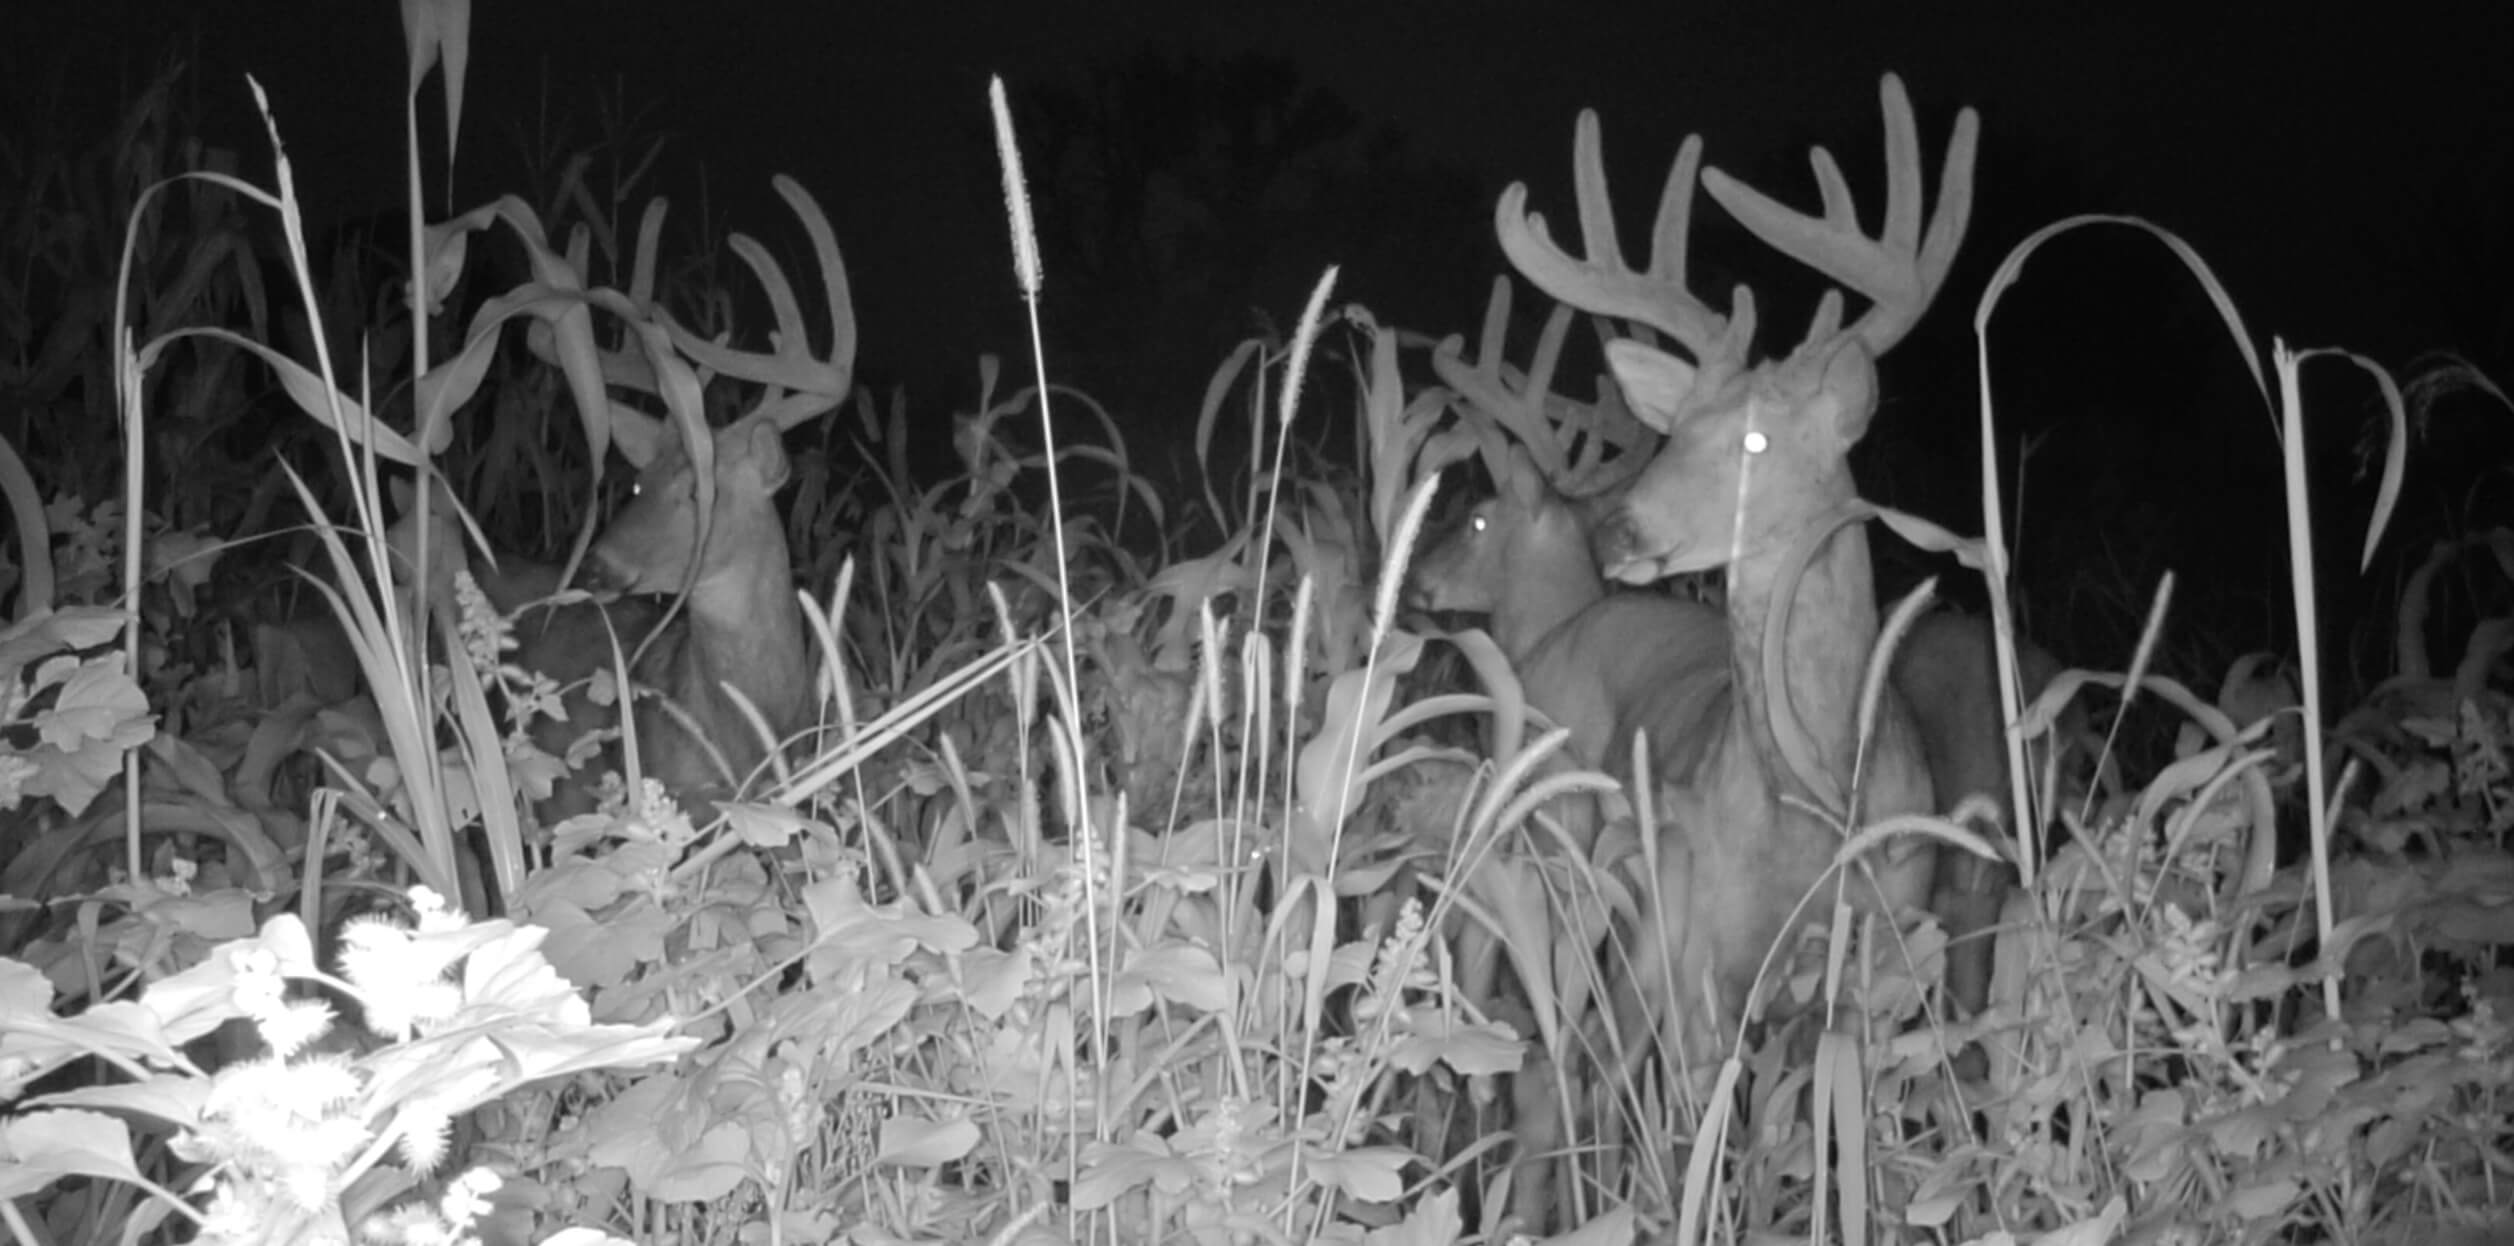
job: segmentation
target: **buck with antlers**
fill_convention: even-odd
[[[1668,943],[1644,943],[1640,982],[1675,992],[1661,1004],[1670,1037],[1697,1059],[1741,1008],[1757,968],[1804,894],[1827,873],[1848,829],[1933,806],[1926,752],[1902,698],[1889,691],[1864,742],[1857,722],[1861,684],[1879,628],[1868,546],[1847,457],[1876,409],[1875,360],[1913,327],[1943,282],[1968,219],[1978,120],[1969,109],[1958,116],[1933,217],[1924,224],[1921,155],[1911,108],[1899,80],[1884,78],[1888,199],[1881,235],[1863,235],[1844,179],[1822,148],[1813,157],[1825,204],[1821,218],[1796,213],[1715,170],[1702,170],[1699,137],[1684,142],[1662,197],[1648,267],[1630,268],[1616,239],[1595,114],[1582,114],[1575,147],[1583,258],[1556,247],[1518,184],[1504,193],[1496,214],[1503,249],[1527,278],[1560,302],[1666,334],[1691,360],[1629,338],[1608,345],[1609,364],[1633,411],[1665,441],[1591,528],[1592,553],[1608,577],[1639,585],[1676,573],[1725,568],[1724,694],[1681,726],[1685,739],[1658,743],[1682,852],[1664,853]],[[1723,315],[1687,288],[1687,239],[1696,174],[1704,190],[1760,239],[1871,302],[1847,325],[1839,289],[1825,295],[1804,342],[1782,359],[1753,359],[1754,301],[1741,287]],[[1926,846],[1905,842],[1852,876],[1845,893],[1862,908],[1893,912],[1927,897],[1934,861]],[[1712,983],[1716,999],[1693,999],[1702,982]]]
[[[484,593],[501,612],[516,613],[517,664],[570,688],[567,721],[538,721],[535,740],[556,755],[588,730],[618,726],[618,708],[593,704],[580,684],[613,663],[613,643],[638,656],[630,673],[638,688],[636,727],[646,772],[685,806],[742,792],[777,744],[807,724],[814,696],[812,666],[776,494],[791,476],[782,434],[840,404],[850,389],[856,336],[847,274],[825,215],[801,185],[782,177],[775,182],[811,237],[831,318],[829,351],[817,356],[793,288],[763,248],[737,234],[734,245],[761,278],[778,321],[771,352],[746,352],[696,334],[649,300],[619,301],[615,307],[652,320],[623,347],[568,361],[594,371],[608,390],[637,392],[683,412],[680,421],[663,421],[611,398],[606,417],[611,444],[640,469],[636,496],[613,519],[590,549],[587,586],[619,595],[612,603],[542,604],[559,586],[559,570],[509,558],[475,567]],[[699,433],[698,376],[692,362],[721,377],[762,387],[754,409],[727,424]],[[430,600],[450,600],[452,575],[465,544],[452,507],[439,497],[427,532]],[[592,808],[587,777],[570,776],[537,809],[545,822]],[[416,562],[421,528],[406,513],[394,539],[405,558]],[[528,338],[536,354],[556,365],[569,346],[548,332]],[[663,599],[687,592],[677,610]]]

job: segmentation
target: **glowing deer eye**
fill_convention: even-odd
[[[1768,437],[1759,431],[1749,431],[1745,434],[1744,443],[1745,452],[1749,454],[1761,454],[1769,448]]]

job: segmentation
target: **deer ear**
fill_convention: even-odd
[[[610,414],[610,434],[612,443],[629,462],[641,470],[657,458],[666,440],[680,436],[677,428],[663,420],[614,404]]]
[[[1827,359],[1821,377],[1818,396],[1830,404],[1835,433],[1846,447],[1857,442],[1864,434],[1876,408],[1876,371],[1874,354],[1856,335],[1845,335],[1841,343]]]
[[[782,441],[782,430],[773,421],[761,419],[748,431],[748,451],[767,491],[772,494],[783,487],[790,475],[790,463]]]
[[[388,498],[391,500],[395,514],[406,514],[413,508],[415,492],[411,482],[397,477],[387,479]]]
[[[1699,376],[1696,368],[1671,354],[1629,339],[1617,339],[1606,346],[1609,365],[1636,416],[1657,432],[1668,434]]]

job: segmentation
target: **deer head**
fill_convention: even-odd
[[[635,498],[614,517],[592,549],[591,567],[596,585],[622,592],[654,594],[678,592],[694,561],[698,567],[693,593],[703,595],[716,580],[732,579],[746,585],[760,574],[748,552],[770,553],[780,565],[786,557],[784,535],[773,499],[791,474],[779,419],[756,413],[713,432],[713,495],[704,556],[698,552],[697,467],[683,442],[667,434],[657,439],[653,456],[641,466]]]
[[[1940,184],[1937,215],[1923,227],[1921,155],[1911,106],[1899,79],[1887,74],[1881,88],[1887,135],[1888,204],[1879,236],[1862,234],[1847,183],[1824,148],[1811,153],[1824,204],[1820,218],[1793,211],[1715,169],[1702,170],[1699,136],[1684,141],[1663,192],[1647,268],[1629,268],[1616,238],[1595,113],[1583,112],[1577,128],[1575,171],[1585,254],[1576,260],[1552,243],[1542,216],[1527,211],[1525,186],[1510,186],[1499,203],[1496,222],[1505,251],[1529,280],[1563,303],[1633,322],[1671,338],[1689,360],[1631,338],[1609,344],[1609,362],[1634,412],[1667,440],[1594,531],[1594,551],[1608,576],[1634,583],[1722,565],[1787,544],[1813,518],[1850,502],[1854,495],[1845,459],[1875,410],[1875,360],[1908,333],[1941,287],[1968,221],[1979,118],[1969,108],[1959,114]],[[1686,269],[1690,213],[1696,175],[1710,196],[1759,239],[1833,280],[1802,343],[1786,357],[1756,363],[1750,354],[1756,319],[1751,292],[1740,286],[1723,315],[1689,291]],[[1871,300],[1857,321],[1843,324],[1843,289]]]

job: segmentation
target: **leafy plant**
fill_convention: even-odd
[[[343,928],[340,975],[320,971],[308,930],[292,916],[274,917],[256,936],[231,940],[191,969],[151,982],[131,1000],[96,1004],[73,1017],[53,1016],[50,983],[20,961],[0,961],[0,1098],[15,1100],[76,1059],[97,1060],[124,1081],[34,1094],[0,1134],[0,1193],[19,1196],[66,1177],[128,1183],[148,1197],[130,1223],[138,1230],[175,1215],[191,1223],[204,1244],[343,1240],[372,1213],[406,1234],[426,1225],[453,1235],[466,1228],[434,1206],[387,1207],[445,1160],[453,1123],[464,1113],[534,1082],[591,1069],[668,1062],[694,1047],[696,1039],[669,1036],[669,1024],[594,1025],[579,994],[537,952],[548,932],[505,922],[468,923],[423,889],[412,894],[413,926],[366,918]],[[249,1021],[267,1053],[208,1073],[182,1054],[183,1046],[234,1020]],[[173,1188],[144,1176],[127,1120],[135,1116],[166,1132],[171,1152],[198,1172],[197,1180]],[[289,982],[317,983],[351,1004],[366,1040],[348,1047],[333,1042],[333,1006],[320,998],[290,997]],[[474,1179],[444,1206],[459,1216],[476,1211],[483,1182]],[[206,1191],[200,1207],[185,1194]]]
[[[50,798],[71,814],[80,814],[119,772],[125,754],[153,737],[153,716],[120,655],[104,650],[120,638],[128,620],[119,612],[93,607],[79,607],[32,616],[0,629],[0,811],[17,809],[27,798]]]

